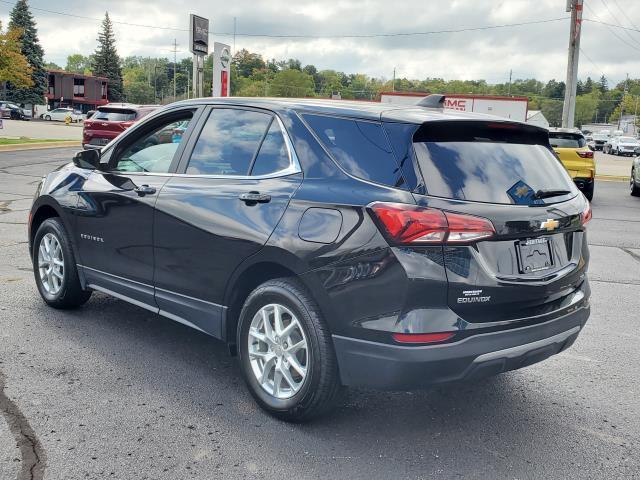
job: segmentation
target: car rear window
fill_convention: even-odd
[[[347,172],[356,177],[391,186],[397,186],[399,176],[397,163],[381,124],[376,122],[318,115],[306,114],[302,116],[338,164]]]
[[[549,134],[549,141],[552,146],[558,148],[581,148],[587,145],[584,136],[568,133],[559,133],[553,132]]]
[[[570,177],[558,159],[543,141],[545,136],[535,130],[509,130],[499,126],[495,129],[486,126],[462,125],[448,127],[441,125],[430,130],[426,123],[414,136],[414,147],[428,195],[454,199],[504,204],[519,204],[524,205],[550,203],[567,197],[554,197],[540,200],[533,197],[540,190],[567,190],[574,196],[578,192]]]
[[[100,109],[94,115],[92,119],[96,120],[121,122],[128,121],[134,121],[136,118],[136,112],[133,110],[126,110],[104,109]]]

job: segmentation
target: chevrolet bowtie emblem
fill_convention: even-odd
[[[541,223],[540,227],[541,229],[545,229],[548,231],[552,231],[556,229],[559,225],[559,221],[552,219],[547,219],[547,220]]]

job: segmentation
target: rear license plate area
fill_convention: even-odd
[[[518,258],[520,273],[527,274],[546,270],[552,268],[553,264],[552,252],[550,239],[547,237],[539,237],[539,238],[524,240],[516,242],[516,250]]]
[[[94,145],[98,145],[102,146],[107,145],[108,142],[109,144],[109,139],[105,138],[94,138],[89,142]]]

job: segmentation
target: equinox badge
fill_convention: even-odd
[[[556,229],[559,225],[559,221],[552,219],[547,219],[547,220],[541,223],[540,227],[541,229],[545,229],[548,231],[552,231]]]

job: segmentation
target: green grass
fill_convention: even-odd
[[[55,142],[68,141],[70,140],[56,139],[45,139],[23,138],[0,138],[0,145],[28,144],[31,143],[40,143]]]

